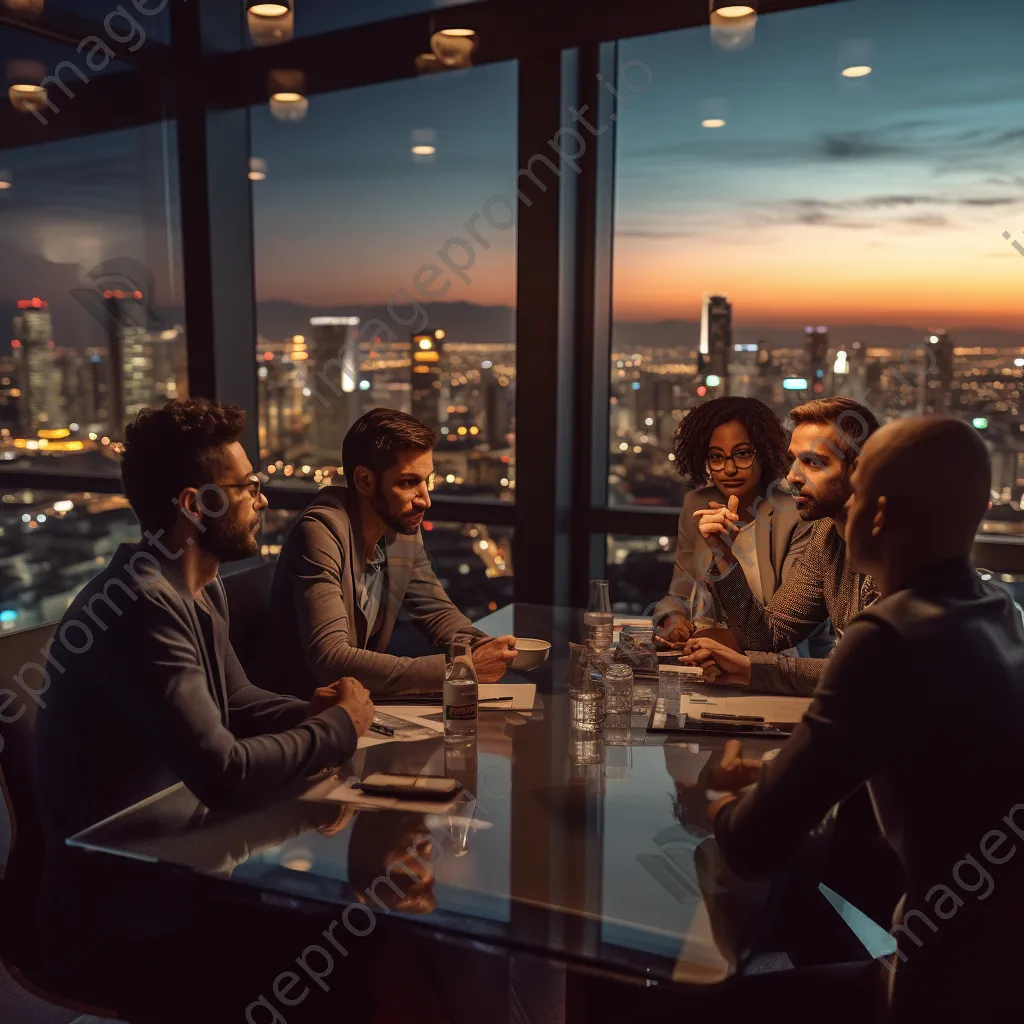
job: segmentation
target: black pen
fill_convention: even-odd
[[[764,718],[759,716],[747,716],[701,712],[701,719],[712,720],[758,723],[764,723]]]
[[[396,731],[392,728],[376,722],[371,722],[369,729],[370,732],[385,736],[394,736]]]

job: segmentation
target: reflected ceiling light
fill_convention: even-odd
[[[438,58],[432,52],[419,54],[415,60],[415,69],[418,74],[428,74],[440,71],[445,70],[444,66]]]
[[[837,58],[837,67],[842,78],[849,80],[863,79],[871,74],[873,70],[873,44],[871,38],[847,38],[841,41]],[[858,85],[852,84],[847,87],[856,89]]]
[[[46,67],[42,62],[31,60],[12,60],[7,63],[7,78],[9,83],[8,96],[13,107],[21,113],[32,113],[41,109],[47,105],[47,89],[41,84],[46,75]]]
[[[436,159],[437,145],[437,134],[434,129],[426,128],[419,128],[411,131],[411,152],[414,163],[433,163]]]
[[[709,118],[702,120],[701,125],[706,128],[719,128],[724,127],[726,123],[724,119],[718,118]]]
[[[272,115],[277,119],[283,121],[295,121],[304,119],[308,111],[309,102],[304,94],[306,89],[305,74],[299,69],[276,69],[269,72],[268,79],[269,104]]]
[[[471,59],[477,44],[477,36],[474,30],[468,28],[450,27],[432,33],[430,43],[432,52],[443,65],[452,68],[466,68],[472,65]]]
[[[263,158],[252,157],[249,161],[248,179],[255,181],[261,181],[266,179],[267,161]]]
[[[858,65],[844,68],[841,73],[844,78],[861,78],[871,74],[873,69],[867,65]]]
[[[0,190],[10,189],[12,186],[11,175],[9,171],[4,170],[0,170]]]
[[[412,153],[417,156],[428,156],[436,154],[436,147],[429,145],[414,145],[411,150]]]
[[[274,45],[291,40],[294,34],[294,12],[291,4],[271,3],[249,3],[247,11],[247,25],[250,37],[255,46]]]
[[[4,9],[9,11],[18,17],[35,19],[42,14],[44,7],[44,0],[0,0],[0,9]]]
[[[749,46],[753,42],[757,19],[757,0],[752,0],[745,4],[737,4],[731,0],[709,0],[711,35],[712,42],[721,48],[736,50]]]

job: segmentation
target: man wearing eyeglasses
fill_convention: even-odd
[[[354,679],[341,679],[335,688],[318,690],[309,701],[270,693],[251,684],[230,645],[226,596],[219,574],[220,564],[253,555],[266,498],[241,444],[246,414],[239,407],[193,399],[142,410],[126,430],[122,461],[123,488],[142,528],[142,543],[121,545],[107,566],[78,595],[59,624],[44,664],[28,663],[15,679],[38,708],[35,756],[47,850],[44,936],[61,970],[73,970],[83,948],[131,949],[139,930],[138,913],[91,877],[83,879],[65,846],[66,838],[180,780],[211,811],[263,800],[308,777],[348,760],[372,721],[373,707],[366,690]],[[88,966],[86,983],[96,984],[106,963],[120,976],[119,953]]]

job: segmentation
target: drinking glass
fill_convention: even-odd
[[[587,608],[584,617],[584,624],[587,630],[588,641],[603,649],[611,646],[613,638],[613,619],[608,580],[591,580],[590,585],[590,594]]]

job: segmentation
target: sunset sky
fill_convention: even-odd
[[[962,0],[854,0],[761,18],[751,47],[731,53],[713,47],[707,27],[624,41],[619,60],[646,63],[654,81],[621,112],[619,123],[615,261],[616,320],[698,319],[702,292],[725,292],[740,326],[841,323],[1024,330],[1024,259],[1010,244],[1024,239],[1024,2],[986,0],[983,10]],[[281,124],[261,105],[251,111],[252,154],[267,160],[267,179],[253,184],[257,296],[335,308],[381,302],[412,284],[414,273],[494,195],[513,195],[513,176],[529,155],[516,153],[516,72],[512,63],[311,97],[307,120]],[[12,174],[13,187],[0,192],[0,304],[32,293],[66,297],[96,262],[128,255],[154,268],[160,302],[181,304],[174,126],[154,126],[0,153],[0,170]],[[515,233],[482,226],[491,248],[476,247],[476,263],[443,297],[486,305],[515,303]],[[840,67],[863,62],[874,68],[867,79],[843,79]],[[430,0],[395,0],[382,14],[427,8]],[[437,146],[432,162],[415,162],[410,148],[421,141]],[[8,31],[2,38],[5,59],[21,55]],[[314,28],[334,27],[327,7],[308,5],[322,13]],[[701,128],[708,116],[726,120],[722,129]]]

